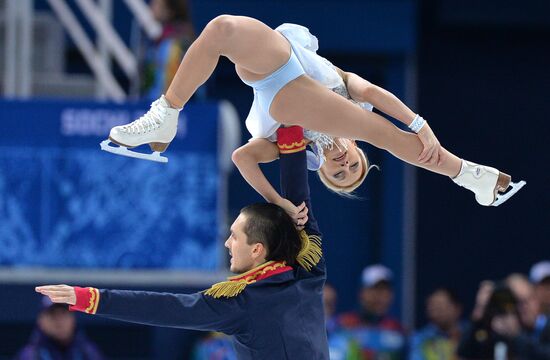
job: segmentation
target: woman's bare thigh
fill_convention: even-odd
[[[224,15],[212,21],[214,27],[224,34],[222,42],[220,40],[221,54],[229,58],[236,66],[237,71],[246,81],[257,81],[270,74],[279,68],[287,62],[290,56],[290,43],[279,33],[258,20],[249,17]]]
[[[305,128],[329,134],[335,136],[365,141],[384,149],[384,142],[388,135],[400,130],[388,121],[370,112],[366,111],[339,95],[334,93],[314,80],[304,75],[288,83],[275,97],[270,109],[271,114],[275,120],[281,123],[299,125]]]

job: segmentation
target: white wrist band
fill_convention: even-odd
[[[408,125],[409,129],[416,133],[418,133],[426,123],[426,122],[422,117],[417,114],[409,126]]]

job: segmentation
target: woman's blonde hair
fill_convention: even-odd
[[[351,184],[347,186],[341,186],[336,184],[332,182],[326,174],[320,169],[317,172],[318,175],[321,181],[326,187],[332,191],[344,196],[352,196],[352,194],[364,181],[367,175],[373,167],[379,169],[378,165],[371,165],[367,157],[364,152],[359,146],[355,146],[362,164],[362,171],[361,175],[358,180]]]

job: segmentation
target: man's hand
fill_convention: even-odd
[[[423,150],[419,156],[418,161],[423,164],[441,165],[443,152],[440,144],[438,140],[432,130],[426,122],[418,134],[419,138],[424,146]]]
[[[62,303],[72,305],[76,305],[76,296],[74,288],[70,286],[66,285],[48,285],[44,286],[35,287],[35,291],[43,295],[48,296],[53,303]]]
[[[308,209],[303,201],[299,206],[295,206],[292,202],[286,199],[282,198],[275,204],[284,209],[287,214],[291,217],[299,230],[303,229],[305,224],[307,223],[308,219],[307,212],[308,214]]]

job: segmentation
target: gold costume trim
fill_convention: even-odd
[[[270,272],[286,266],[286,262],[269,261],[261,265],[242,274],[230,277],[225,281],[215,284],[209,289],[205,291],[205,295],[213,296],[214,298],[227,297],[227,298],[236,296],[244,290],[248,284],[256,283],[258,277],[260,277]]]
[[[300,230],[300,235],[302,242],[302,248],[297,257],[298,264],[308,271],[311,271],[312,267],[318,264],[322,256],[322,246],[321,248],[322,241],[320,237],[316,235],[308,235],[304,230]]]
[[[95,288],[88,288],[88,289],[90,293],[89,305],[85,310],[84,312],[90,314],[95,314],[97,310],[99,302],[99,296],[100,298],[99,290]]]
[[[269,261],[261,265],[242,274],[230,277],[225,281],[213,285],[208,289],[204,293],[215,298],[219,298],[224,297],[228,298],[237,296],[245,289],[247,285],[254,283],[261,279],[264,275],[286,266],[286,262],[280,261]],[[318,264],[322,256],[321,239],[318,235],[308,235],[304,230],[300,230],[300,236],[302,244],[302,248],[296,259],[298,264],[308,271]]]
[[[306,143],[305,139],[302,139],[302,140],[298,142],[294,142],[290,144],[284,144],[278,143],[279,151],[282,154],[286,154],[298,152],[305,149],[306,145]]]

